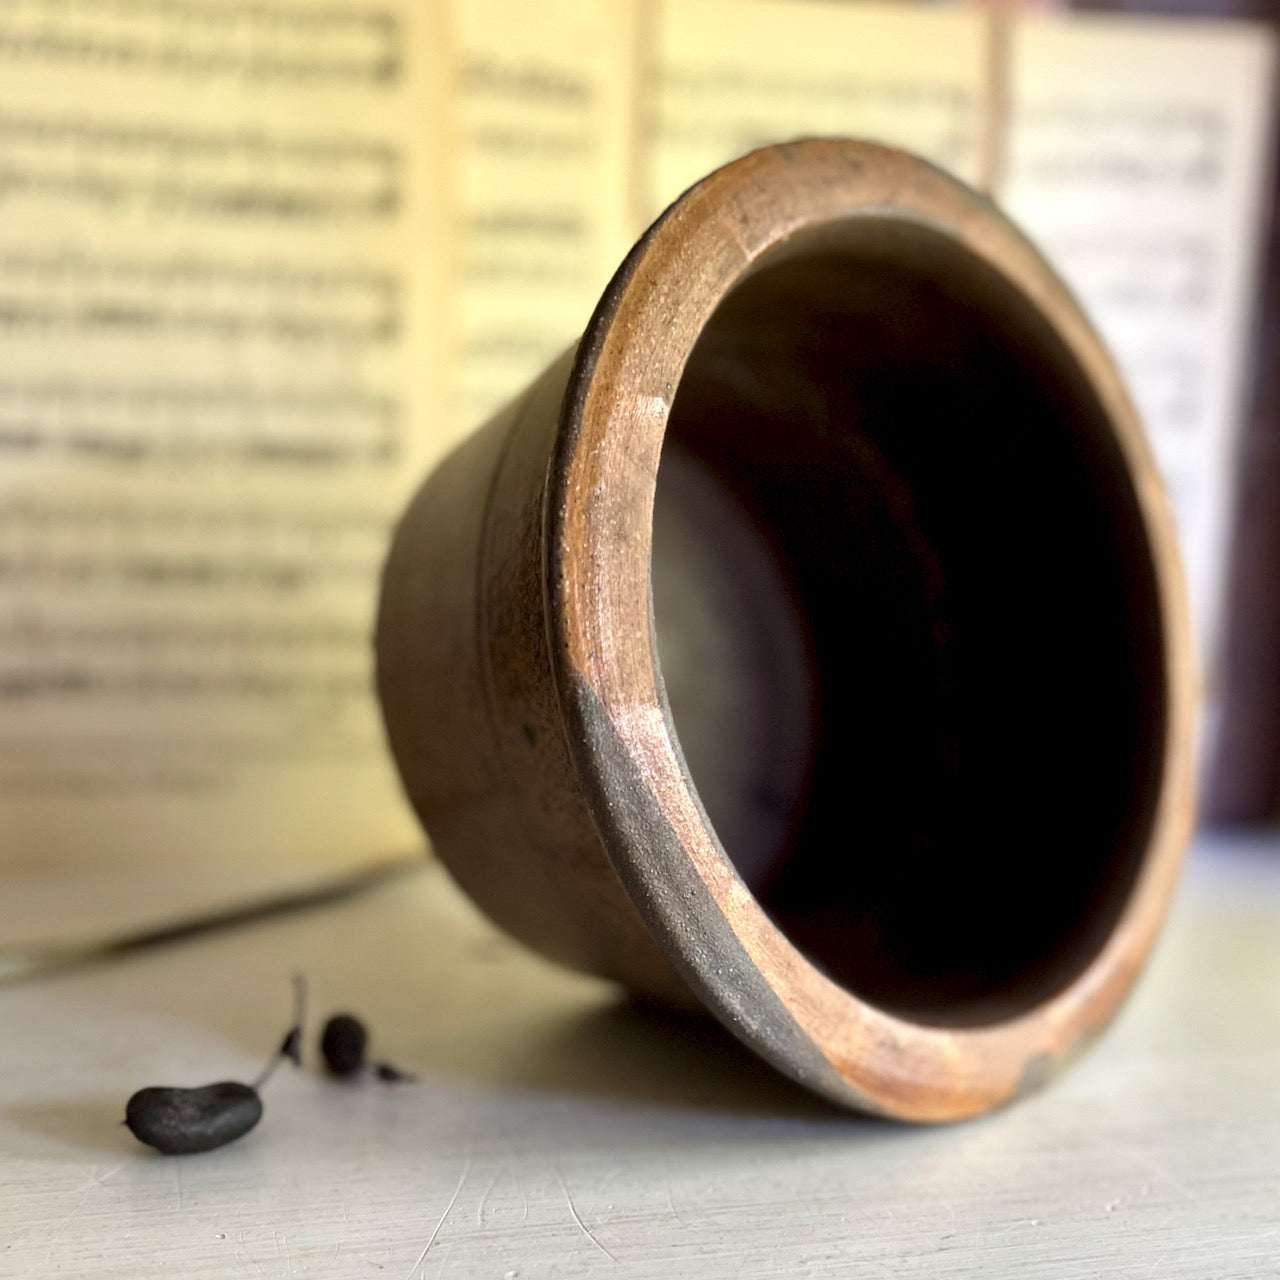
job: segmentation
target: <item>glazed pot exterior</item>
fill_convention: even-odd
[[[1190,826],[1194,687],[1181,582],[1167,505],[1139,426],[1111,361],[1071,297],[1036,252],[987,201],[916,158],[865,143],[820,139],[757,151],[703,180],[654,223],[611,282],[581,342],[437,467],[406,512],[386,565],[377,630],[378,690],[391,746],[411,801],[450,874],[497,924],[544,955],[668,1002],[705,1006],[748,1045],[801,1083],[842,1104],[913,1121],[948,1120],[984,1112],[1040,1084],[1111,1019],[1134,981],[1165,911]],[[654,502],[688,536],[659,574]],[[993,443],[962,452],[958,426],[991,419]],[[1048,782],[1040,802],[1027,755],[1039,752]],[[717,573],[746,583],[716,604]],[[1020,831],[1002,835],[1004,813],[1017,813]]]

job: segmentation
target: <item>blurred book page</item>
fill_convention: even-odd
[[[370,631],[379,568],[390,524],[442,440],[436,406],[443,309],[432,272],[442,241],[435,71],[445,63],[429,5],[418,0],[268,0],[250,5],[233,0],[25,0],[0,7],[0,806],[6,938],[27,923],[21,884],[77,877],[81,895],[60,897],[59,930],[112,927],[359,858],[420,848],[423,840],[400,794],[372,697]]]
[[[636,121],[635,82],[641,50],[636,38],[636,0],[455,0],[450,13],[457,60],[453,87],[459,139],[455,158],[459,208],[455,255],[458,319],[454,396],[456,419],[469,430],[518,392],[583,331],[602,290],[636,237],[631,190]]]
[[[912,8],[889,4],[833,4],[804,0],[667,0],[657,3],[652,43],[654,66],[647,108],[650,150],[646,201],[650,218],[708,172],[747,151],[766,144],[811,135],[854,136],[911,149],[972,184],[980,182],[986,129],[988,29],[986,15],[973,10]]]
[[[1212,657],[1224,583],[1235,463],[1247,373],[1266,180],[1272,144],[1274,46],[1266,29],[1245,24],[1078,16],[1064,19],[1026,17],[1013,22],[1009,47],[1010,128],[1000,200],[1065,276],[1117,357],[1145,424],[1174,505],[1200,652]]]

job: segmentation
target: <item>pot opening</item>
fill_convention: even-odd
[[[995,270],[938,230],[904,221],[860,216],[773,253],[726,297],[697,341],[676,394],[657,478],[652,583],[655,638],[670,717],[694,785],[726,852],[773,921],[815,964],[861,999],[910,1020],[945,1026],[982,1025],[1018,1015],[1060,991],[1085,969],[1114,927],[1137,877],[1159,794],[1165,739],[1165,662],[1156,579],[1137,499],[1104,410],[1072,355],[1037,309]]]

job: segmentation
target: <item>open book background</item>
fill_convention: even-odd
[[[72,936],[183,910],[423,844],[397,786],[372,699],[369,638],[380,558],[395,514],[435,460],[579,334],[603,285],[645,224],[693,180],[750,147],[805,134],[851,134],[910,148],[993,194],[1039,243],[1081,296],[1126,372],[1175,502],[1202,649],[1212,668],[1271,139],[1273,47],[1267,32],[1246,24],[1080,17],[1002,17],[978,11],[801,0],[317,0],[189,0],[14,0],[0,9],[0,927],[15,942],[32,921]]]

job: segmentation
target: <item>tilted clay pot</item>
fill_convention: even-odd
[[[758,1054],[818,1093],[858,1108],[918,1121],[983,1113],[1039,1084],[1108,1022],[1132,985],[1167,906],[1190,823],[1194,688],[1181,584],[1166,498],[1115,367],[1071,296],[1029,243],[987,201],[918,159],[861,142],[816,140],[763,149],[711,174],[654,223],[610,284],[579,345],[438,466],[405,515],[386,568],[377,637],[379,697],[404,783],[440,857],[467,893],[503,928],[553,959],[616,979],[648,997],[704,1005]]]

